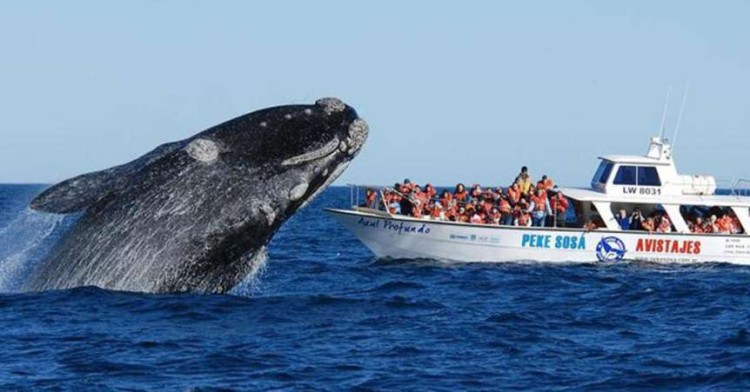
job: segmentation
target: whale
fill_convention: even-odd
[[[31,209],[47,213],[77,215],[76,223],[33,270],[23,286],[28,291],[58,290],[82,286],[94,286],[111,290],[157,293],[179,292],[226,293],[265,263],[268,245],[277,229],[298,210],[308,204],[340,175],[359,152],[367,139],[369,127],[353,108],[336,98],[322,98],[313,104],[277,106],[252,112],[217,125],[183,140],[167,143],[126,164],[68,179],[45,190],[30,202]]]

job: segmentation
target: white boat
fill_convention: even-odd
[[[740,185],[748,180],[736,180],[726,194],[716,195],[716,182],[712,176],[688,176],[678,174],[672,158],[671,148],[666,139],[652,138],[646,156],[603,156],[589,188],[559,188],[571,203],[569,215],[574,217],[578,227],[526,227],[474,224],[396,215],[380,209],[354,206],[350,209],[326,209],[378,257],[404,259],[430,259],[464,262],[499,262],[522,261],[555,262],[618,262],[624,260],[677,263],[720,262],[750,265],[750,198],[746,192],[738,191]],[[685,215],[690,211],[704,211],[720,209],[736,216],[742,227],[737,234],[698,234],[692,233]],[[631,211],[637,207],[645,214],[655,211],[668,215],[673,227],[670,233],[650,233],[646,231],[622,230],[615,216],[618,210]],[[596,216],[602,226],[594,230],[585,230],[579,223]]]

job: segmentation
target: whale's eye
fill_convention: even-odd
[[[203,162],[212,162],[219,156],[219,149],[215,142],[205,139],[198,138],[190,142],[185,149],[189,156],[196,160]]]

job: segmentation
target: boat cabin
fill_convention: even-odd
[[[750,198],[742,197],[734,191],[726,195],[716,195],[717,187],[715,177],[702,175],[680,175],[677,171],[672,156],[671,148],[666,139],[652,138],[646,156],[611,155],[600,157],[601,162],[592,179],[590,188],[564,188],[560,189],[572,202],[577,220],[592,219],[600,225],[609,230],[621,230],[615,217],[619,210],[624,210],[629,214],[636,209],[640,210],[644,216],[659,213],[667,215],[673,226],[672,231],[683,233],[691,232],[687,219],[712,213],[728,213],[736,216],[744,228],[750,228]]]

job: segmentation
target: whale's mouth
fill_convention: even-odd
[[[339,138],[334,138],[329,142],[325,145],[319,149],[303,154],[287,159],[282,162],[282,166],[290,166],[297,165],[308,162],[320,159],[328,156],[336,152],[339,146]]]
[[[352,156],[360,150],[367,138],[369,128],[367,124],[363,119],[358,118],[349,125],[348,132],[344,140],[340,141],[338,137],[335,137],[330,141],[320,148],[310,152],[292,157],[285,160],[280,164],[283,166],[292,166],[314,161],[329,157],[338,152],[345,153]]]

